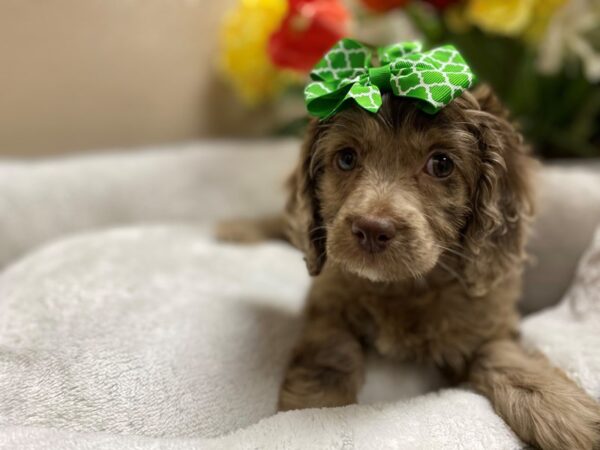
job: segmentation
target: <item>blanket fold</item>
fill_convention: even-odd
[[[277,391],[289,353],[301,325],[302,302],[309,283],[300,254],[286,245],[274,243],[245,247],[217,243],[201,228],[184,226],[126,228],[76,236],[45,247],[6,269],[0,276],[0,442],[11,448],[47,448],[50,442],[61,448],[303,448],[428,449],[433,448],[510,449],[522,446],[484,398],[466,389],[436,389],[440,384],[426,368],[397,365],[376,369],[376,362],[369,368],[362,404],[341,408],[295,411],[275,414]],[[579,268],[577,282],[560,306],[527,318],[522,325],[526,342],[543,350],[595,397],[599,398],[600,338],[595,325],[600,321],[600,231]],[[373,383],[379,385],[386,379],[397,386],[410,385],[410,396],[392,392],[384,402],[374,394]]]

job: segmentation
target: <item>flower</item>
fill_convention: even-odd
[[[536,0],[534,7],[531,24],[527,28],[525,32],[525,39],[531,42],[537,42],[543,37],[550,22],[557,11],[565,4],[567,0]]]
[[[236,8],[230,11],[224,20],[221,32],[221,70],[229,79],[244,101],[250,104],[255,104],[273,97],[288,83],[289,75],[281,72],[278,68],[273,65],[267,52],[267,45],[269,37],[277,28],[286,13],[286,0],[238,0]]]
[[[361,0],[364,5],[368,8],[374,11],[381,12],[385,12],[395,8],[399,8],[405,6],[410,0]]]
[[[273,33],[269,40],[268,51],[272,61],[278,67],[287,68],[307,73],[335,43],[346,35],[350,16],[348,12],[340,0],[289,0],[287,13],[278,30]]]
[[[555,74],[560,70],[565,60],[570,56],[574,55],[582,61],[585,77],[591,82],[600,82],[600,56],[599,39],[594,42],[591,36],[593,31],[600,32],[600,4],[591,0],[570,0],[556,15],[552,20],[540,45],[537,66],[539,71],[546,74]]]
[[[515,36],[522,33],[531,20],[535,4],[535,0],[470,0],[466,5],[465,12],[467,19],[472,23],[484,31],[492,33],[510,36]]]

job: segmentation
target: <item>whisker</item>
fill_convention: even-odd
[[[324,257],[326,256],[326,250],[325,250],[319,254],[316,259],[320,262],[323,258]]]
[[[464,280],[459,274],[441,261],[438,260],[438,265],[457,280],[465,290],[469,290],[468,289]]]
[[[474,262],[474,260],[470,257],[456,250],[434,243],[434,245],[443,250],[460,257],[470,262]]]
[[[425,275],[421,273],[414,270],[408,262],[403,259],[405,258],[393,258],[394,263],[402,265],[407,271],[413,279],[420,281],[425,279]],[[400,250],[403,248],[398,244],[394,243],[393,246],[396,249]]]
[[[327,227],[326,225],[321,225],[323,226],[318,226],[313,228],[309,230],[309,234],[311,234],[317,231],[325,229],[326,231]]]

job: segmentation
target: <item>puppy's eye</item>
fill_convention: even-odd
[[[443,153],[436,153],[431,156],[427,162],[425,169],[426,173],[433,177],[440,178],[446,178],[453,172],[454,168],[454,163],[451,158],[447,155]]]
[[[336,163],[339,168],[344,171],[349,171],[355,168],[357,161],[357,154],[355,150],[348,148],[338,151],[336,157]]]

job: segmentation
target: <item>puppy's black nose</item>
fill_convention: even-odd
[[[380,217],[360,217],[352,222],[352,232],[356,237],[361,246],[367,251],[371,253],[375,253],[383,251],[396,233],[396,229],[392,220],[388,218]]]

